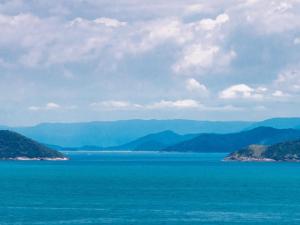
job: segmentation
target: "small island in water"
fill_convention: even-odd
[[[53,150],[35,141],[17,133],[11,131],[5,130],[0,130],[0,160],[69,160],[63,154],[55,150]]]
[[[300,162],[300,140],[295,140],[297,141],[289,141],[276,144],[268,146],[264,145],[251,145],[247,147],[234,152],[228,155],[224,160],[227,161],[283,161]]]

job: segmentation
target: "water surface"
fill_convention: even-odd
[[[113,224],[174,225],[185,224],[229,225],[239,224],[244,225],[300,224],[300,163],[255,163],[221,162],[225,154],[163,153],[101,153],[82,152],[69,154],[72,160],[59,162],[31,161],[0,161],[0,224],[54,225],[59,224]]]

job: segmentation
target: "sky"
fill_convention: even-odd
[[[53,0],[49,1],[37,0],[0,0],[0,124],[18,126],[29,125],[44,122],[71,122],[105,120],[142,119],[171,119],[222,120],[259,120],[272,117],[299,117],[300,106],[300,0],[223,0],[167,0]]]

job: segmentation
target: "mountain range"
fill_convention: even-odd
[[[267,127],[260,127],[245,131],[235,133],[223,134],[201,134],[194,138],[190,140],[184,141],[168,147],[162,150],[166,151],[189,152],[230,152],[247,146],[253,144],[269,145],[285,141],[300,139],[300,130],[294,129],[278,129]]]
[[[273,118],[262,121],[256,122],[249,126],[247,129],[251,129],[264,126],[267,127],[271,127],[279,129],[285,129],[290,128],[299,129],[300,127],[300,118]]]
[[[102,147],[122,145],[148,134],[162,132],[166,130],[171,130],[176,133],[182,134],[210,132],[223,133],[236,132],[244,129],[252,124],[251,122],[244,122],[234,121],[230,122],[214,121],[175,120],[124,120],[122,121],[109,121],[81,123],[45,123],[30,127],[12,127],[8,129],[15,131],[40,142],[53,145],[57,145],[65,147],[92,146],[98,146]]]
[[[111,121],[106,121],[79,123],[45,123],[34,126],[20,127],[5,127],[3,128],[15,131],[39,142],[62,148],[77,148],[82,145],[86,149],[99,149],[115,147],[114,148],[122,146],[128,148],[136,143],[127,144],[150,134],[161,133],[167,130],[171,131],[179,135],[194,134],[223,134],[236,133],[253,129],[259,127],[266,126],[281,129],[293,128],[294,129],[300,129],[300,118],[273,118],[267,120],[255,122],[243,121],[206,121],[184,120],[133,120]],[[168,143],[158,143],[163,145],[160,148],[170,144]],[[153,146],[157,145],[151,141]],[[181,143],[181,138],[177,137]],[[174,145],[179,143],[170,143]]]
[[[150,134],[123,145],[110,147],[106,149],[109,150],[125,150],[140,151],[138,150],[145,151],[160,151],[168,147],[169,146],[177,144],[184,141],[190,140],[199,135],[195,134],[180,135],[172,131],[168,130],[166,131],[165,131],[153,134]]]
[[[158,151],[181,152],[230,152],[237,149],[245,147],[252,144],[269,145],[286,141],[300,139],[300,130],[294,129],[278,129],[267,127],[259,127],[253,129],[240,132],[225,134],[211,134],[207,133],[201,134],[193,134],[181,135],[177,134],[172,131],[167,131],[151,134],[145,136],[123,145],[103,148],[95,146],[84,146],[76,148],[64,148],[57,146],[48,146],[57,150],[99,150],[140,151]]]

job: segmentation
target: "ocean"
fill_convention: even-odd
[[[205,225],[251,225],[265,225],[300,224],[300,163],[234,162],[221,162],[225,154],[167,153],[132,153],[106,152],[102,153],[84,152],[68,153],[72,160],[68,161],[0,161],[0,225],[10,224],[19,225],[97,224],[137,225],[192,225],[196,224]]]

